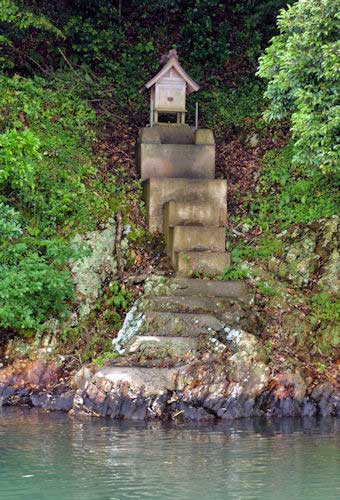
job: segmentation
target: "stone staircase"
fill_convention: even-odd
[[[212,131],[203,129],[195,130],[183,125],[161,125],[148,129],[142,129],[138,145],[139,166],[144,184],[144,190],[150,232],[163,232],[165,237],[167,253],[173,267],[179,275],[191,276],[197,273],[215,276],[221,273],[230,262],[230,258],[225,249],[226,201],[227,187],[225,180],[211,178],[215,176],[215,147]],[[153,157],[148,156],[151,143]],[[183,169],[179,168],[183,161]],[[183,177],[179,177],[183,171]]]
[[[159,126],[141,129],[137,149],[137,159],[144,188],[149,231],[153,233],[163,233],[168,257],[177,274],[174,278],[154,275],[146,280],[144,295],[139,298],[127,315],[118,336],[114,341],[116,350],[124,355],[113,361],[96,375],[99,383],[112,384],[117,394],[131,397],[139,415],[139,403],[150,397],[152,403],[147,409],[158,416],[155,406],[159,396],[175,389],[180,370],[190,370],[191,363],[204,359],[204,355],[223,353],[228,349],[228,337],[232,328],[248,330],[256,320],[251,310],[252,296],[245,282],[210,279],[222,272],[231,260],[225,249],[225,228],[227,220],[226,200],[227,185],[225,180],[215,178],[215,145],[211,130],[195,130],[187,126]],[[204,279],[193,277],[196,273],[207,275]],[[117,414],[125,416],[124,410],[120,409]]]
[[[175,418],[179,415],[192,419],[209,419],[222,414],[220,408],[229,397],[234,401],[242,377],[248,377],[243,356],[250,358],[249,367],[253,364],[253,351],[248,352],[248,344],[256,341],[244,331],[250,331],[257,321],[251,307],[252,295],[245,282],[209,279],[223,272],[231,260],[225,249],[226,204],[227,186],[225,180],[215,179],[215,146],[211,130],[195,130],[187,126],[158,126],[141,129],[137,149],[137,160],[143,181],[149,231],[164,234],[167,254],[176,272],[176,278],[153,275],[146,280],[143,295],[139,297],[126,316],[124,323],[114,342],[115,350],[123,355],[93,374],[84,370],[79,376],[76,408],[91,413],[107,415],[113,418]],[[207,275],[204,279],[191,277],[197,273]],[[262,378],[257,385],[262,388],[268,380]],[[235,381],[230,384],[230,376]],[[256,364],[253,369],[260,370]]]
[[[225,229],[227,218],[226,202],[227,190],[226,180],[215,179],[215,145],[211,130],[198,130],[182,125],[159,125],[154,127],[141,129],[137,148],[137,155],[141,178],[143,179],[149,230],[155,233],[161,231],[164,235],[167,254],[173,267],[177,272],[177,278],[151,277],[146,286],[144,296],[138,300],[133,309],[128,315],[116,343],[124,351],[126,363],[145,363],[154,366],[164,363],[168,365],[213,347],[210,340],[219,336],[226,325],[235,325],[242,328],[248,325],[251,317],[249,291],[244,282],[191,278],[197,273],[212,277],[222,273],[231,260],[225,249]]]
[[[245,283],[238,281],[222,281],[176,277],[172,278],[153,277],[148,284],[144,295],[137,303],[133,315],[127,318],[118,341],[127,356],[133,357],[135,361],[143,360],[148,364],[153,364],[156,360],[161,364],[168,364],[200,351],[212,348],[211,339],[216,338],[221,334],[226,325],[242,328],[247,328],[253,320],[249,306],[251,302],[251,296]]]

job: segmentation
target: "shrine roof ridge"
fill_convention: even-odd
[[[144,86],[149,89],[156,84],[158,80],[164,76],[171,68],[175,68],[178,73],[186,82],[189,88],[187,94],[192,92],[197,91],[201,88],[186,72],[179,63],[178,59],[175,55],[171,55],[168,61],[154,77],[147,82]]]

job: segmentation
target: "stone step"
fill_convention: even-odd
[[[197,350],[198,344],[198,337],[186,337],[182,336],[176,337],[175,336],[137,335],[131,341],[128,345],[125,352],[129,355],[134,354],[139,354],[149,359],[174,358],[182,357],[189,353]]]
[[[179,225],[204,226],[218,227],[222,225],[225,220],[225,214],[224,216],[225,209],[211,202],[203,202],[199,203],[189,202],[182,202],[168,201],[164,207],[164,222],[163,229],[166,242],[168,239],[169,228]]]
[[[237,307],[239,303],[236,299],[232,299],[225,297],[176,296],[156,296],[154,297],[149,297],[144,306],[146,311],[182,313],[201,314],[217,314],[222,313],[235,306]]]
[[[235,299],[231,299],[224,297],[201,297],[194,295],[191,297],[185,297],[169,295],[167,296],[161,296],[149,297],[145,302],[144,307],[146,311],[172,312],[185,313],[201,313],[214,314],[224,310],[238,303]]]
[[[190,337],[197,337],[202,334],[207,334],[220,331],[224,325],[217,318],[209,314],[174,313],[151,311],[147,311],[144,316],[143,324],[140,329],[140,335],[155,336]]]
[[[164,205],[171,200],[180,202],[205,203],[211,203],[220,208],[221,219],[220,226],[226,225],[226,213],[227,181],[223,179],[196,179],[156,177],[151,177],[143,182],[144,192],[144,197],[146,204],[148,219],[148,227],[150,232],[163,232]]]
[[[200,279],[177,277],[168,281],[169,283],[165,290],[165,294],[168,295],[170,290],[171,295],[186,297],[194,296],[205,297],[221,297],[232,299],[236,299],[244,302],[249,303],[250,297],[249,289],[247,285],[244,281],[218,280]]]
[[[156,296],[150,298],[144,303],[144,311],[182,313],[197,314],[212,314],[223,323],[245,329],[256,327],[256,318],[248,303],[234,299],[224,297],[174,296],[164,296],[162,297]]]
[[[183,226],[176,226],[169,229],[169,239],[167,243],[167,252],[173,265],[176,266],[176,252],[183,252],[200,251],[225,252],[225,229],[221,227]]]
[[[230,254],[226,252],[199,252],[177,252],[176,257],[175,268],[180,275],[191,277],[195,273],[207,274],[211,276],[217,276],[223,272],[226,266],[230,265]]]
[[[128,383],[131,389],[142,390],[144,395],[147,396],[157,395],[163,391],[171,390],[175,390],[175,383],[179,368],[150,368],[137,366],[133,367],[119,366],[116,365],[112,367],[105,367],[96,373],[93,379],[93,383],[104,379],[114,384],[120,383]]]

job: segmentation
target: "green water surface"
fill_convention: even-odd
[[[78,419],[59,413],[48,413],[0,408],[0,500],[7,500],[53,500],[166,499],[277,500],[340,500],[340,422],[332,419],[319,421],[287,419],[273,422],[254,420],[214,424],[191,424],[131,423],[89,418]]]

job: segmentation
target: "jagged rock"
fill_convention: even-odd
[[[75,391],[71,390],[67,390],[66,392],[60,394],[56,394],[48,392],[39,393],[39,392],[30,395],[29,402],[32,406],[40,408],[44,410],[53,411],[62,411],[67,412],[71,410],[73,406],[74,400]]]
[[[289,339],[298,338],[301,342],[306,340],[311,333],[312,329],[312,325],[309,320],[304,313],[300,311],[295,309],[291,310],[287,308],[288,310],[283,312],[281,316],[282,331]]]
[[[318,282],[318,287],[322,290],[327,292],[335,296],[340,296],[340,257],[339,250],[335,248],[329,256],[327,261],[323,267],[323,272],[321,277]]]
[[[90,382],[97,370],[95,366],[91,365],[85,365],[78,371],[77,371],[72,380],[71,383],[72,386],[79,389],[84,390],[89,382]]]
[[[17,388],[9,386],[5,384],[1,384],[0,382],[0,407],[6,405],[8,402],[9,398],[15,394]]]
[[[210,421],[215,419],[214,413],[209,412],[203,408],[197,408],[186,403],[182,401],[176,403],[172,403],[169,409],[171,418],[173,420],[177,420],[184,421],[188,420],[193,421]]]
[[[264,348],[255,335],[250,334],[242,330],[225,326],[224,329],[226,340],[235,354],[241,354],[244,359],[249,358],[252,360],[268,362],[268,357]]]
[[[264,354],[258,339],[246,332],[226,328],[225,333],[228,342],[232,345],[233,356],[208,354],[200,358],[189,360],[181,366],[169,369],[157,368],[112,366],[98,370],[88,381],[89,372],[80,371],[75,378],[80,386],[75,399],[75,406],[78,411],[103,415],[109,415],[114,418],[148,418],[153,417],[207,420],[214,417],[237,418],[259,413],[255,406],[256,399],[268,384],[269,370],[264,361]],[[84,385],[84,375],[86,380]]]
[[[32,361],[37,360],[47,363],[53,360],[60,360],[60,356],[56,355],[56,351],[58,346],[58,341],[57,336],[50,333],[48,334],[41,334],[39,331],[29,343],[25,337],[16,336],[9,338],[5,345],[1,354],[3,356],[3,360],[7,362],[7,364],[12,361],[22,360],[26,358]]]
[[[340,260],[339,256],[340,236],[340,220],[339,216],[334,216],[328,219],[321,219],[305,225],[299,225],[281,235],[281,237],[284,247],[281,258],[273,257],[269,263],[269,269],[280,277],[288,280],[297,287],[304,287],[308,285],[316,274],[320,275],[318,282],[318,286],[322,290],[335,295],[339,294],[340,284]]]
[[[117,262],[115,254],[116,228],[116,223],[112,217],[103,226],[101,230],[88,232],[84,235],[77,235],[72,242],[74,246],[87,249],[89,254],[73,262],[71,266],[72,277],[75,284],[79,318],[87,316],[94,306],[100,296],[103,282],[113,277],[117,272]],[[127,238],[123,238],[121,242],[122,253],[125,253],[128,248]],[[127,226],[125,233],[130,230]]]
[[[18,360],[11,364],[1,369],[0,370],[0,385],[5,386],[13,386],[17,388],[21,388],[27,386],[33,387],[48,388],[56,384],[61,372],[61,367],[56,361],[47,363],[42,360],[34,360],[32,361],[27,359],[25,360]]]
[[[276,382],[277,386],[275,390],[275,396],[279,399],[283,399],[290,396],[301,404],[306,394],[306,390],[307,386],[299,371],[295,371],[287,370],[276,375],[274,379]]]
[[[320,256],[314,253],[316,248],[317,236],[315,233],[311,233],[306,229],[304,229],[302,234],[298,234],[298,230],[290,234],[289,243],[287,246],[287,235],[285,238],[284,261],[274,257],[272,258],[269,264],[269,269],[277,273],[278,277],[287,279],[295,285],[299,287],[305,287],[310,281],[319,264]]]
[[[327,382],[320,384],[315,387],[311,395],[311,398],[317,402],[318,402],[322,399],[328,399],[334,391],[334,389],[333,385],[328,382]]]
[[[84,317],[89,313],[100,295],[101,285],[103,281],[117,272],[117,263],[114,254],[116,231],[115,220],[109,220],[103,230],[89,232],[84,235],[78,235],[73,239],[73,244],[88,249],[90,253],[72,264],[71,270],[76,290],[76,295],[79,306],[79,316]]]
[[[218,416],[224,416],[224,418],[238,418],[242,416],[247,416],[251,413],[254,406],[256,397],[258,397],[268,384],[270,371],[265,362],[266,356],[261,345],[256,337],[245,332],[231,329],[225,328],[227,340],[230,344],[234,354],[226,359],[222,357],[211,356],[206,359],[195,361],[179,370],[177,381],[177,390],[181,391],[183,400],[191,404],[199,405],[212,411]]]

